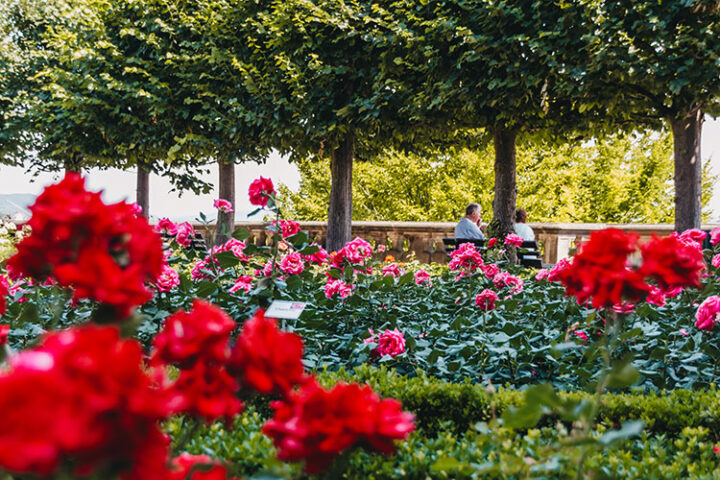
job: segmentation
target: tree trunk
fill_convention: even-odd
[[[495,180],[493,206],[493,223],[497,234],[505,234],[513,232],[514,219],[517,193],[516,182],[516,149],[515,142],[517,135],[517,130],[498,127],[494,129],[495,162],[494,166]]]
[[[142,209],[142,214],[147,218],[149,218],[149,183],[150,175],[148,171],[139,165],[138,164],[137,177],[136,202]]]
[[[675,229],[680,232],[692,228],[700,228],[701,224],[702,169],[701,160],[701,134],[703,119],[703,113],[700,108],[688,114],[682,115],[669,119],[673,131],[674,147],[674,161],[675,171],[674,175],[675,193]]]
[[[351,238],[352,206],[352,175],[354,152],[354,137],[353,133],[347,133],[345,137],[333,152],[331,162],[331,187],[328,216],[328,225],[326,247],[328,251],[336,251],[342,248]]]
[[[219,160],[219,198],[230,202],[234,211],[235,206],[235,163],[231,160]],[[235,211],[227,213],[218,211],[215,244],[218,245],[225,243],[229,238],[234,229],[235,217]]]

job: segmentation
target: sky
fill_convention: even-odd
[[[150,215],[155,218],[168,217],[174,220],[189,220],[197,217],[201,210],[210,218],[214,218],[213,200],[217,198],[217,191],[204,195],[195,195],[190,192],[183,193],[173,192],[170,182],[160,176],[152,175],[150,181]],[[244,220],[244,213],[253,209],[248,200],[247,192],[250,183],[259,176],[270,177],[276,185],[285,184],[293,190],[299,189],[299,173],[296,167],[277,154],[272,154],[266,164],[259,165],[252,163],[236,165],[236,211],[241,214],[236,216],[236,220]],[[90,170],[87,174],[87,186],[94,191],[103,190],[103,197],[106,202],[115,202],[123,200],[135,201],[136,180],[134,171],[108,170]],[[44,187],[60,179],[60,174],[42,174],[34,179],[21,168],[0,166],[0,194],[23,193],[39,194]],[[720,174],[720,120],[707,117],[703,127],[701,151],[704,163],[710,160],[714,173]],[[711,220],[714,224],[720,222],[720,186],[716,186],[710,206],[713,212]],[[217,184],[217,166],[210,166],[210,174],[201,176],[206,181]]]

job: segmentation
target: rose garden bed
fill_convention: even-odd
[[[3,320],[7,323],[8,366],[0,378],[0,404],[22,416],[43,408],[54,411],[26,425],[0,421],[0,443],[8,453],[0,456],[0,465],[11,472],[55,477],[209,479],[237,477],[296,478],[311,474],[351,478],[564,478],[593,474],[598,478],[666,478],[709,475],[715,469],[720,431],[716,389],[720,343],[712,330],[720,305],[714,251],[701,251],[702,232],[692,231],[637,246],[635,237],[611,229],[595,235],[573,260],[541,272],[508,265],[506,253],[515,246],[511,235],[482,256],[469,244],[458,249],[449,265],[398,264],[384,254],[383,247],[355,239],[338,252],[325,252],[293,222],[281,218],[269,181],[257,182],[250,198],[273,216],[269,245],[253,245],[241,228],[229,241],[204,253],[189,246],[193,227],[164,220],[157,226],[172,238],[162,249],[159,237],[125,204],[106,206],[74,177],[46,190],[33,209],[32,228],[9,261]],[[267,321],[260,312],[275,299],[306,303],[298,320]],[[639,248],[644,259],[637,265],[628,264],[628,254]],[[33,400],[42,393],[56,395],[54,402]],[[62,204],[69,215],[59,218],[55,214]],[[163,444],[161,431],[171,436],[170,445]],[[86,323],[118,325],[91,328]]]

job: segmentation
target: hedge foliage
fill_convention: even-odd
[[[418,430],[405,442],[401,443],[397,454],[390,457],[359,451],[352,452],[339,478],[363,479],[496,478],[572,478],[577,474],[578,451],[571,447],[558,449],[557,445],[565,439],[572,427],[551,416],[546,417],[537,428],[519,430],[504,427],[494,420],[509,406],[522,404],[524,393],[507,387],[490,393],[481,385],[466,383],[453,384],[423,375],[408,378],[385,368],[362,367],[353,372],[326,372],[320,375],[321,382],[330,385],[339,380],[367,382],[382,396],[392,396],[402,401],[405,408],[417,416]],[[593,450],[586,460],[586,470],[592,471],[596,478],[711,478],[720,460],[712,448],[720,438],[720,408],[717,389],[713,388],[703,391],[679,390],[668,392],[606,394],[600,410],[597,436],[627,420],[642,419],[647,427],[640,436],[613,445],[602,451]],[[271,441],[261,433],[262,424],[269,414],[266,404],[251,404],[230,429],[219,423],[200,427],[181,448],[196,454],[202,453],[228,461],[236,474],[247,478],[262,473],[258,478],[304,478],[300,465],[289,465],[278,462]],[[167,426],[173,438],[181,438],[184,427],[176,420]],[[590,395],[582,392],[561,392],[562,397],[580,399]]]

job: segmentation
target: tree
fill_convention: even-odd
[[[516,139],[520,133],[541,131],[558,133],[587,128],[596,119],[589,115],[583,115],[576,107],[577,100],[587,93],[584,88],[582,63],[589,48],[588,39],[593,27],[580,21],[585,18],[585,6],[577,2],[549,2],[521,1],[415,2],[407,0],[404,8],[412,13],[408,18],[408,30],[414,32],[406,61],[412,64],[418,81],[412,100],[416,115],[428,124],[447,129],[462,128],[486,128],[492,132],[495,149],[494,167],[495,177],[493,212],[495,227],[501,232],[511,232],[517,194],[516,175]]]
[[[665,223],[673,221],[672,187],[673,169],[669,160],[672,156],[672,138],[669,132],[648,132],[620,135],[583,142],[556,144],[545,141],[524,140],[519,141],[517,158],[518,204],[527,210],[533,222]],[[476,150],[458,149],[432,155],[405,155],[389,149],[372,163],[361,162],[356,166],[353,186],[354,220],[423,221],[456,221],[463,215],[465,204],[479,202],[487,212],[492,204],[494,180],[492,144]],[[328,162],[303,161],[299,163],[301,182],[299,192],[292,192],[285,186],[281,186],[280,191],[290,216],[300,220],[322,220],[325,214],[323,207],[329,196],[327,181],[330,175]],[[709,203],[715,178],[705,169],[703,205]]]
[[[673,1],[669,0],[637,1],[622,0],[609,2],[587,2],[592,6],[597,25],[596,37],[588,64],[588,83],[598,92],[605,92],[605,101],[589,104],[588,108],[598,107],[607,110],[611,116],[649,124],[665,121],[673,133],[674,144],[675,214],[675,229],[680,230],[699,227],[701,218],[702,173],[700,144],[704,113],[717,113],[720,106],[720,14],[716,0]]]
[[[282,146],[290,151],[294,160],[307,158],[311,155],[321,158],[329,156],[332,174],[328,210],[328,235],[326,247],[330,250],[338,249],[351,238],[352,198],[352,173],[355,158],[369,159],[386,146],[410,134],[411,119],[401,114],[406,98],[402,81],[390,79],[389,73],[400,68],[402,58],[396,54],[403,50],[402,23],[389,2],[322,0],[311,2],[300,0],[274,1],[271,16],[265,24],[273,62],[268,71],[284,89],[280,102],[288,106],[291,122],[283,129]]]

